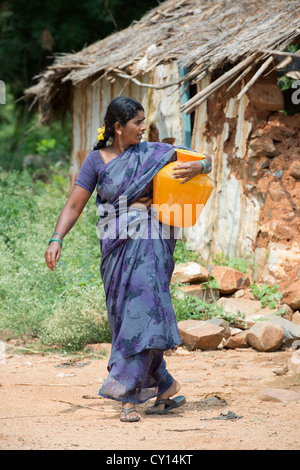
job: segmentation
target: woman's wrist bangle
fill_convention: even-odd
[[[63,238],[61,234],[57,232],[54,232],[51,237],[51,239],[54,235],[58,235],[62,238],[60,239],[63,240]]]
[[[51,238],[48,244],[48,246],[49,246],[51,242],[56,241],[61,245],[61,249],[62,247],[62,243],[59,239],[55,238]]]
[[[208,173],[210,170],[210,166],[209,162],[205,159],[206,160],[201,160],[202,168],[202,172],[200,173]]]
[[[202,168],[202,172],[200,173],[206,173],[207,167],[206,166],[206,162],[203,160],[201,160]]]

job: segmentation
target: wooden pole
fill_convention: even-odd
[[[192,109],[199,105],[199,103],[205,95],[207,97],[213,93],[229,80],[241,70],[246,67],[253,62],[254,58],[255,58],[255,54],[251,54],[251,55],[238,64],[220,77],[203,90],[195,95],[195,96],[188,101],[182,106],[181,110],[188,113]]]
[[[247,84],[241,91],[237,97],[238,100],[240,100],[243,95],[248,91],[255,82],[269,66],[272,62],[273,61],[273,57],[269,57],[262,65],[251,79]]]

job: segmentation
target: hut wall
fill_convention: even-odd
[[[211,174],[215,188],[195,227],[183,231],[189,246],[199,252],[204,262],[209,262],[211,256],[222,251],[231,258],[248,256],[254,263],[255,267],[251,275],[255,281],[271,284],[276,283],[283,287],[300,278],[300,153],[300,114],[286,116],[280,112],[280,100],[270,109],[269,92],[276,77],[267,76],[262,83],[255,84],[251,89],[251,93],[243,95],[239,102],[236,98],[240,89],[229,95],[225,93],[226,88],[216,93],[196,110],[192,142],[192,147],[201,152],[210,154],[213,159],[213,170]],[[276,84],[272,91],[273,95],[281,93]],[[199,89],[208,85],[207,79],[199,84]],[[263,87],[266,91],[264,97]]]
[[[249,198],[244,194],[242,182],[232,174],[229,162],[234,151],[236,161],[245,159],[247,151],[247,141],[253,125],[244,118],[248,103],[248,99],[245,94],[239,102],[233,96],[222,105],[222,99],[204,102],[196,109],[192,141],[192,147],[200,152],[210,154],[213,160],[212,172],[210,176],[215,184],[215,188],[196,225],[184,231],[189,246],[193,249],[197,249],[205,261],[209,260],[210,255],[223,251],[230,257],[249,255],[253,256],[253,249],[257,235],[259,223],[260,206],[255,197]],[[199,91],[210,83],[206,77],[199,85]],[[212,122],[208,131],[208,126],[213,118]]]
[[[183,144],[183,134],[182,117],[180,111],[180,90],[177,85],[163,89],[158,90],[150,88],[148,92],[148,100],[146,109],[147,123],[149,125],[154,122],[159,132],[159,137],[160,141],[167,139],[174,139],[174,144],[176,145]],[[162,86],[169,82],[171,77],[174,82],[179,79],[179,71],[177,62],[171,62],[171,63],[157,66],[151,73],[150,78],[150,83],[155,83]]]

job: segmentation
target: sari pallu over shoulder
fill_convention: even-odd
[[[138,145],[130,146],[129,148],[105,165],[104,171],[100,173],[97,186],[97,192],[100,199],[98,203],[110,202],[116,209],[118,204],[118,199],[121,195],[127,197],[129,204],[143,195],[145,190],[157,172],[172,159],[176,159],[175,155],[174,147],[168,144],[154,143],[144,142]],[[113,195],[110,185],[113,185],[114,189]]]
[[[106,296],[108,318],[112,335],[112,347],[109,366],[118,360],[151,348],[165,350],[170,349],[181,342],[170,294],[169,287],[174,266],[173,254],[176,238],[173,227],[166,226],[156,220],[154,210],[150,207],[144,210],[128,207],[142,196],[152,196],[152,181],[157,172],[170,161],[175,160],[174,147],[167,144],[144,142],[136,146],[132,146],[113,160],[106,164],[98,179],[97,190],[97,205],[100,215],[98,226],[100,232],[101,258],[100,270]]]
[[[143,143],[130,147],[121,154],[105,165],[103,170],[99,175],[97,185],[97,199],[96,204],[100,215],[97,227],[101,245],[101,259],[105,259],[106,256],[113,251],[126,236],[126,232],[124,225],[129,206],[138,199],[144,196],[152,196],[152,180],[159,170],[168,163],[176,159],[175,147],[168,144],[143,142]],[[134,215],[132,211],[128,222],[128,226],[133,223]],[[142,218],[140,213],[136,211],[136,217]],[[148,214],[155,215],[151,208]],[[172,238],[172,232],[169,237]]]

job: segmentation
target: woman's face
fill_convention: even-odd
[[[124,127],[122,125],[121,130],[122,134],[121,136],[123,143],[125,147],[132,145],[139,144],[141,141],[144,133],[146,129],[145,122],[145,117],[144,112],[140,110],[133,119],[129,120]]]

